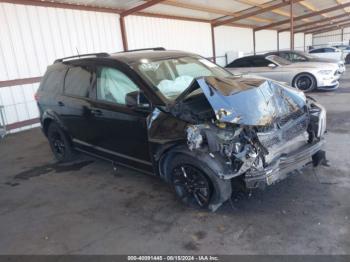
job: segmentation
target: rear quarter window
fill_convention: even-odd
[[[67,69],[68,68],[62,68],[55,70],[47,71],[42,80],[40,86],[39,90],[53,94],[61,93],[63,88],[64,79]]]
[[[236,60],[226,66],[228,68],[246,67],[250,67],[252,66],[250,61],[243,59],[239,60],[241,59],[237,60]]]

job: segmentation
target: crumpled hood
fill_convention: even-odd
[[[224,122],[247,125],[262,126],[271,124],[277,119],[304,108],[306,104],[306,99],[304,94],[297,90],[285,86],[272,80],[248,78],[236,77],[238,78],[218,78],[210,76],[196,79],[207,99],[214,110],[217,120]]]

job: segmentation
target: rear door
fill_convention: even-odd
[[[60,109],[60,118],[64,126],[68,131],[72,138],[87,141],[92,138],[93,134],[91,131],[90,124],[91,113],[90,111],[91,103],[89,95],[91,91],[91,86],[95,79],[94,67],[84,65],[75,65],[69,67],[64,79],[64,83],[63,94],[56,99],[57,105]]]

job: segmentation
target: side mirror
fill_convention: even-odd
[[[149,108],[150,106],[149,102],[143,93],[144,92],[139,91],[135,91],[127,94],[125,100],[126,100],[126,104],[128,107],[135,108]]]
[[[276,64],[271,63],[267,65],[269,66],[268,67],[272,69],[278,66],[274,65]]]

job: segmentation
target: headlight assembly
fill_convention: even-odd
[[[318,71],[319,74],[324,75],[328,75],[332,74],[333,71],[331,70],[322,70]]]

